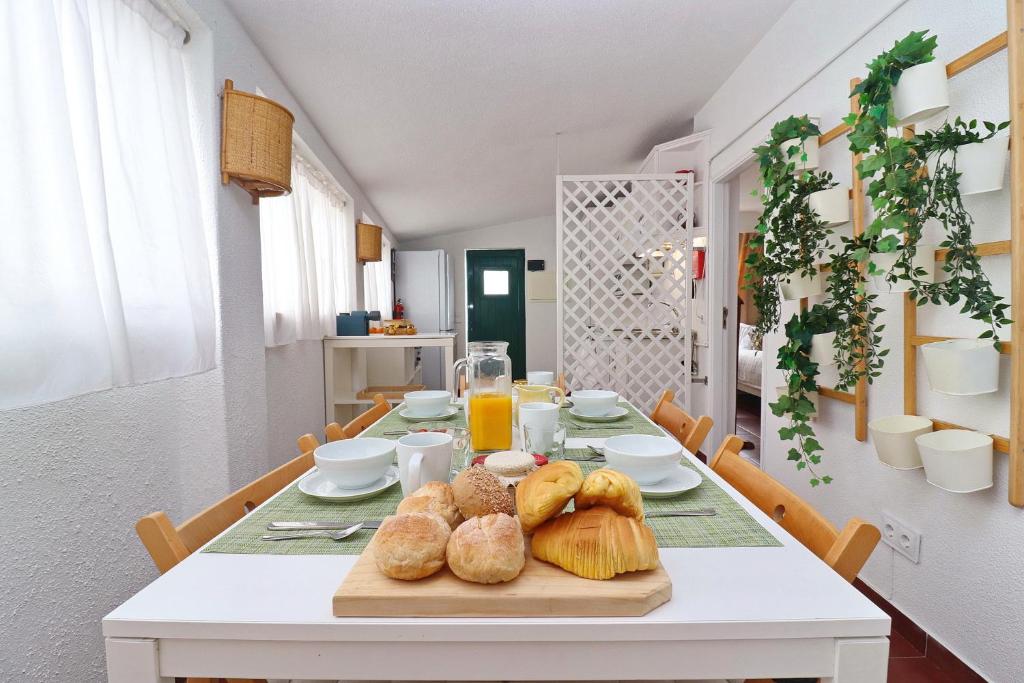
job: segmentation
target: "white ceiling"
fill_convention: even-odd
[[[227,0],[233,10],[399,239],[494,225],[554,212],[555,135],[558,131],[561,173],[632,172],[653,145],[688,133],[694,113],[720,85],[793,0],[295,0]]]

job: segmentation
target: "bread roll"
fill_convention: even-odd
[[[474,517],[498,513],[514,515],[514,508],[506,487],[502,486],[496,477],[481,466],[473,466],[459,473],[452,484],[455,503],[461,513],[467,520]]]
[[[652,529],[632,518],[620,515],[609,507],[601,506],[565,514],[543,525],[534,532],[531,548],[535,559],[549,562],[583,578],[594,579],[609,579],[620,573],[656,569],[659,563],[657,546]]]
[[[399,514],[415,512],[432,512],[441,516],[453,530],[463,520],[454,501],[454,496],[451,488],[446,482],[434,481],[425,484],[399,503],[396,512]]]
[[[510,581],[518,576],[525,564],[525,548],[522,530],[517,519],[502,512],[473,518],[460,525],[452,534],[448,542],[447,551],[448,566],[456,576],[467,581],[485,584],[491,584]]]
[[[589,473],[574,498],[575,508],[579,510],[603,505],[611,508],[620,514],[630,517],[642,522],[644,518],[644,511],[640,486],[628,475],[606,468],[602,468]]]
[[[570,461],[554,461],[533,472],[520,482],[516,490],[516,509],[525,533],[529,533],[545,521],[559,514],[568,502],[580,488],[583,482],[582,470],[577,463]]]
[[[391,578],[406,580],[415,580],[434,574],[445,565],[447,543],[452,532],[447,522],[439,515],[427,512],[416,512],[386,517],[382,522],[373,539],[374,557],[378,569]]]

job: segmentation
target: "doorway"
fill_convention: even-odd
[[[493,250],[466,250],[466,287],[467,341],[487,341],[496,340],[509,342],[508,354],[511,359],[514,379],[523,379],[526,375],[525,270],[525,249]]]

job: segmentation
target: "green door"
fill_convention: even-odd
[[[509,343],[508,354],[512,361],[514,379],[523,379],[526,375],[525,346],[526,339],[525,320],[525,250],[467,250],[466,258],[468,341],[505,341]]]

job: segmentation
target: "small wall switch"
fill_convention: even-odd
[[[888,513],[883,512],[883,521],[881,531],[881,540],[897,552],[915,563],[919,563],[921,542],[921,534],[893,517]]]

